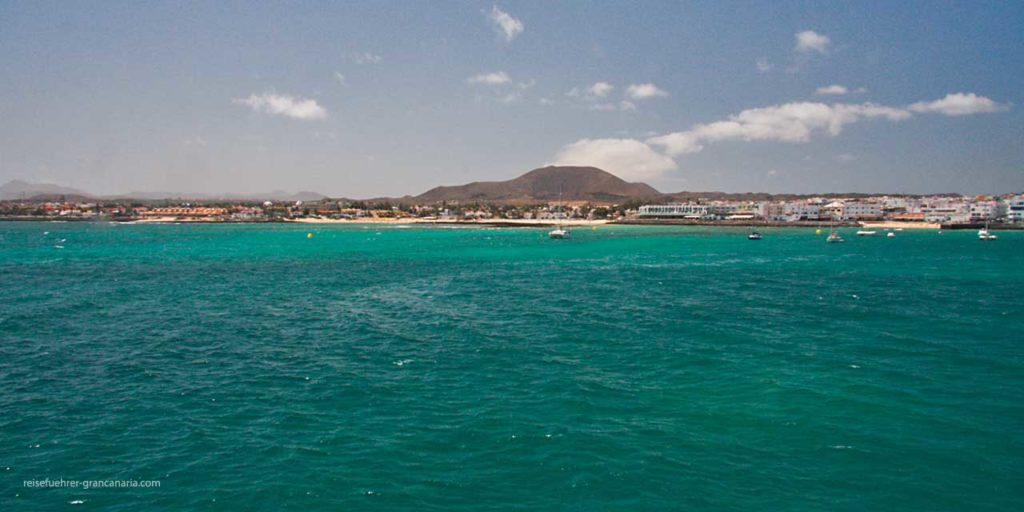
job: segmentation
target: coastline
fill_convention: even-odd
[[[593,226],[611,224],[615,222],[604,220],[568,219],[563,220],[551,219],[487,219],[465,220],[449,220],[414,218],[363,218],[351,220],[345,219],[310,218],[285,219],[284,223],[307,224],[415,224],[438,225],[476,225],[494,227],[544,227],[561,225],[566,226]]]
[[[360,225],[367,224],[390,225],[431,225],[497,227],[516,228],[563,226],[567,227],[620,226],[634,225],[641,226],[695,226],[741,228],[810,228],[825,229],[830,224],[826,221],[796,221],[792,222],[737,220],[654,219],[589,220],[585,219],[496,219],[450,220],[415,218],[384,218],[366,217],[354,219],[336,219],[316,217],[259,219],[228,219],[173,217],[167,216],[124,219],[97,217],[0,216],[0,222],[101,223],[134,224],[286,224],[309,225]],[[962,230],[979,229],[985,225],[975,223],[967,224],[949,224],[943,225],[935,223],[899,221],[849,221],[835,224],[835,228],[934,230]],[[989,230],[1014,231],[1024,230],[1024,224],[990,224]]]

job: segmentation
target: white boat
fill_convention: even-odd
[[[888,238],[894,238],[896,236],[894,232],[889,232],[887,235]]]
[[[989,232],[988,228],[989,226],[988,222],[986,222],[984,228],[978,231],[978,236],[979,240],[986,241],[992,241],[997,240],[997,236]]]
[[[549,238],[556,239],[563,239],[569,237],[569,231],[565,229],[560,226],[553,230],[549,232]]]
[[[759,233],[755,231],[748,234],[748,240],[761,240],[763,236]]]
[[[549,232],[549,238],[554,239],[564,239],[569,237],[569,231],[560,224],[558,224],[555,229]],[[560,185],[559,190],[559,207],[562,211],[563,216],[564,214],[564,207],[562,204],[562,191]]]
[[[830,230],[829,234],[826,240],[827,243],[840,243],[844,241],[838,232],[834,231],[834,217],[830,221],[830,227],[829,225]]]
[[[872,230],[859,230],[856,232],[857,236],[873,236],[877,234],[877,232]]]

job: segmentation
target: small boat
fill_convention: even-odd
[[[568,238],[569,234],[568,230],[563,228],[561,224],[557,224],[555,229],[549,232],[549,238],[554,239],[563,239]],[[562,203],[562,191],[560,185],[559,190],[559,199],[558,204],[564,216],[564,206]]]
[[[997,235],[991,234],[988,229],[986,223],[986,227],[978,231],[978,236],[979,240],[986,241],[993,241],[998,239]]]
[[[856,232],[857,236],[873,236],[877,234],[877,232],[872,230],[859,230]]]
[[[896,236],[894,232],[889,232],[887,235],[888,238],[894,238]]]
[[[748,240],[760,240],[762,239],[762,235],[756,231],[749,234],[748,235]]]
[[[834,217],[830,221],[829,230],[829,234],[826,240],[827,243],[840,243],[844,241],[838,232],[834,231]]]

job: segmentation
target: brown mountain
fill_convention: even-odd
[[[603,170],[592,167],[550,166],[536,169],[509,181],[493,182],[475,182],[459,186],[444,186],[436,187],[414,198],[415,202],[426,203],[444,201],[470,201],[515,203],[558,200],[560,194],[564,201],[586,201],[600,203],[614,203],[632,199],[661,196],[660,192],[645,183],[629,183]]]

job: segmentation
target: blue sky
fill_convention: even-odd
[[[142,2],[0,2],[0,178],[56,182],[100,193],[143,191],[208,192],[314,191],[348,197],[417,194],[435,185],[510,178],[547,163],[591,164],[664,191],[695,190],[794,192],[853,191],[990,193],[1024,190],[1024,3],[1018,2],[405,2],[184,3]]]

